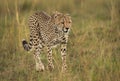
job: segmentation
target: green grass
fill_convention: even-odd
[[[0,55],[0,81],[120,81],[120,63],[119,65],[120,59],[120,15],[119,11],[120,9],[119,0],[39,0],[0,0]],[[35,69],[35,64],[32,52],[28,53],[27,52],[23,50],[23,48],[21,44],[21,40],[24,38],[28,40],[29,40],[29,28],[27,24],[28,17],[36,10],[41,10],[45,11],[50,14],[54,11],[59,11],[63,13],[68,13],[71,15],[73,23],[71,29],[68,45],[68,53],[67,58],[68,68],[68,72],[64,74],[61,73],[61,60],[59,47],[53,50],[54,62],[55,66],[55,70],[52,72],[47,71],[43,72],[36,72]],[[43,52],[43,53],[41,58],[46,67],[47,65],[47,59],[46,52]]]

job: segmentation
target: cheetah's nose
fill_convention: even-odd
[[[67,33],[69,29],[70,28],[65,28],[64,32],[66,32]]]
[[[69,28],[66,28],[67,32]]]

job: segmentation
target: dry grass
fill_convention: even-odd
[[[120,79],[120,63],[119,65],[120,59],[120,11],[119,0],[50,0],[52,1],[44,0],[13,0],[3,0],[5,1],[0,0],[0,55],[0,81],[119,81]],[[57,10],[64,13],[68,13],[72,16],[73,24],[70,34],[68,46],[68,53],[67,60],[69,68],[67,73],[63,75],[61,72],[61,61],[60,54],[58,48],[54,49],[54,58],[55,70],[52,72],[47,71],[39,73],[35,71],[35,66],[33,57],[32,53],[28,53],[24,51],[21,44],[21,42],[22,38],[29,39],[29,29],[27,25],[27,20],[29,16],[30,15],[37,10],[43,10],[51,14],[51,12]],[[43,53],[42,57],[42,61],[46,64],[47,64],[46,56],[47,55]]]

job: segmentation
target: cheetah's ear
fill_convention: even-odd
[[[62,14],[60,12],[56,11],[54,11],[53,14]]]
[[[54,18],[58,18],[56,17],[63,14],[57,11],[53,12],[53,14]]]
[[[65,14],[65,16],[69,16],[70,18],[70,14]]]
[[[70,14],[66,14],[63,16],[66,16],[71,19],[71,18]]]

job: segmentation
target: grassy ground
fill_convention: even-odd
[[[0,81],[120,81],[120,4],[119,6],[120,1],[118,0],[0,0]],[[67,54],[68,71],[66,74],[62,74],[61,71],[61,61],[60,54],[58,48],[54,49],[53,54],[54,58],[55,70],[52,72],[47,71],[39,73],[35,71],[35,63],[33,57],[32,52],[28,53],[24,51],[21,44],[21,40],[24,38],[28,40],[29,38],[29,28],[27,25],[27,20],[30,15],[37,10],[41,10],[45,11],[50,14],[51,14],[51,12],[56,10],[59,11],[63,13],[69,13],[72,17],[73,23],[70,34],[68,46],[68,56]],[[46,55],[43,51],[42,60],[46,66],[47,63],[46,56]]]

